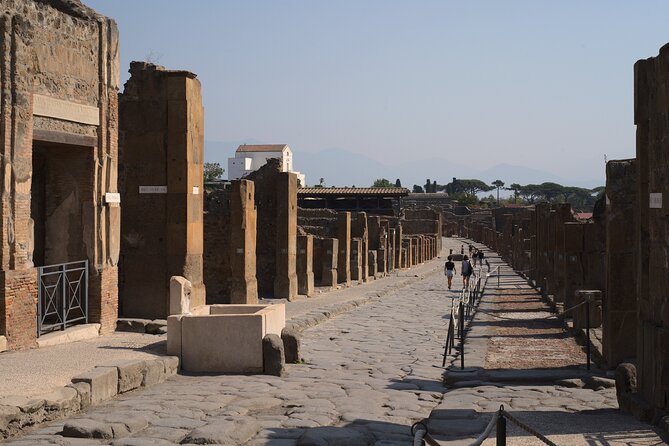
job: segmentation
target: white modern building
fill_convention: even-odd
[[[252,172],[257,170],[261,167],[266,164],[268,159],[275,158],[280,159],[282,172],[291,172],[297,174],[299,181],[302,186],[306,186],[305,180],[305,176],[299,172],[293,170],[293,157],[292,152],[288,145],[284,144],[273,144],[271,145],[241,145],[237,148],[234,158],[228,158],[228,180],[234,180],[243,178]]]

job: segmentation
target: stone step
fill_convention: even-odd
[[[57,345],[95,338],[99,336],[100,324],[92,323],[73,326],[66,329],[67,330],[53,332],[46,334],[37,339],[37,343],[39,348]]]

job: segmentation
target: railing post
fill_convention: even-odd
[[[499,291],[500,287],[500,276],[501,270],[499,266],[498,265],[497,272],[497,288]]]
[[[38,299],[37,322],[37,337],[41,336],[42,316],[42,287],[41,283],[42,271],[42,267],[38,267]]]
[[[451,311],[451,317],[450,315],[448,330],[447,335],[442,364],[442,367],[445,367],[446,357],[448,353],[449,347],[451,343],[451,332],[453,321],[453,315]]]
[[[465,356],[464,349],[464,320],[462,317],[460,320],[460,353],[461,365],[461,369],[464,369],[464,354]],[[461,301],[460,306],[460,311],[462,315],[463,308],[463,304]]]
[[[586,365],[588,372],[591,368],[591,356],[590,333],[590,305],[591,295],[587,295],[586,298],[585,310],[586,318],[586,347],[587,363]]]
[[[506,419],[504,416],[502,411],[500,411],[497,421],[496,430],[496,446],[506,446]]]
[[[66,282],[67,277],[66,276],[66,264],[61,265],[62,277],[61,283],[62,283],[61,299],[62,301],[62,330],[66,330],[66,308],[67,302],[66,291],[67,287]]]

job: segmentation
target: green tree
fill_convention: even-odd
[[[220,163],[215,163],[205,162],[203,167],[204,171],[204,183],[208,183],[216,181],[221,180],[223,175],[225,171],[220,165]]]
[[[464,194],[476,196],[477,192],[486,192],[490,191],[495,188],[491,186],[480,180],[476,179],[455,179],[450,183],[445,186],[446,191],[451,195]]]
[[[491,184],[493,187],[497,189],[497,204],[499,207],[499,189],[503,187],[505,183],[502,181],[498,179],[491,183]]]
[[[383,188],[394,187],[392,183],[388,180],[384,178],[380,178],[382,179],[376,179],[373,184],[372,187],[381,187]]]
[[[514,192],[514,204],[517,204],[517,200],[520,194],[522,187],[519,183],[513,183],[506,189]]]
[[[396,187],[402,187],[402,185],[400,179],[398,179],[400,178],[396,179],[395,186]]]
[[[424,193],[424,191],[422,187],[418,185],[414,184],[413,187],[412,192],[415,193]]]

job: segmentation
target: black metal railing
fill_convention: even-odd
[[[88,323],[88,260],[38,267],[38,273],[38,336],[56,330],[62,330],[77,323]]]

